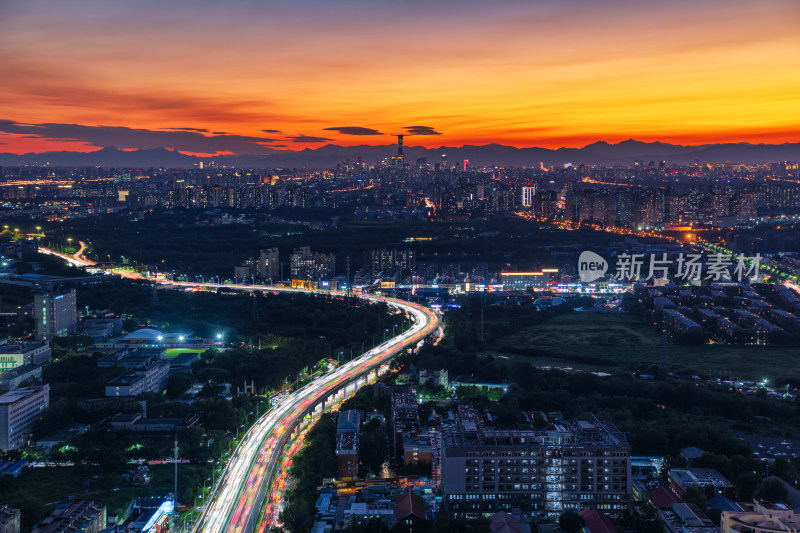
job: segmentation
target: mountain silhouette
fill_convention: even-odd
[[[463,160],[468,159],[471,165],[490,166],[526,166],[575,164],[628,165],[636,161],[664,161],[668,164],[687,164],[698,160],[702,163],[764,163],[789,160],[800,161],[800,143],[769,144],[729,143],[684,146],[660,142],[643,142],[630,139],[615,144],[599,141],[580,148],[567,148],[551,149],[537,147],[519,148],[497,144],[431,148],[406,146],[404,150],[406,161],[412,164],[419,158],[425,158],[429,164],[440,162],[444,153],[450,165],[461,166]],[[105,167],[166,168],[190,168],[198,165],[201,161],[207,164],[214,162],[220,166],[244,168],[330,168],[346,161],[355,161],[360,157],[364,163],[371,164],[396,154],[396,145],[375,145],[343,146],[327,144],[316,148],[277,151],[267,155],[223,155],[212,157],[197,157],[166,148],[127,150],[108,147],[89,153],[66,151],[22,154],[0,153],[0,165],[42,165],[76,167],[101,166]]]

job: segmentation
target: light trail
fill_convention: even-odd
[[[327,374],[321,376],[290,394],[253,424],[230,457],[226,467],[193,529],[197,532],[210,533],[222,532],[249,533],[255,530],[265,498],[269,497],[273,482],[285,481],[285,473],[281,469],[284,448],[295,429],[315,406],[379,368],[407,348],[417,345],[440,327],[440,320],[437,314],[429,308],[400,299],[362,294],[353,296],[370,302],[383,303],[407,315],[413,322],[413,326]],[[247,291],[260,291],[298,293],[347,297],[348,293],[341,291],[318,291],[261,285],[194,283],[164,280],[158,284],[182,288],[199,286]],[[41,252],[57,256],[77,266],[92,266],[89,261],[40,247]],[[278,502],[268,501],[269,520],[275,521]]]
[[[195,531],[207,533],[228,531],[247,532],[253,531],[265,497],[272,482],[282,473],[278,467],[284,446],[294,429],[314,406],[389,361],[403,350],[418,343],[438,328],[440,319],[433,311],[418,305],[396,299],[364,295],[360,297],[369,301],[382,302],[403,312],[412,318],[414,324],[410,329],[370,350],[356,359],[317,379],[291,394],[265,415],[249,430],[229,462],[209,504],[204,509]],[[269,287],[270,291],[298,292],[297,289]],[[239,288],[234,285],[223,285],[227,288]],[[274,506],[270,511],[274,520]],[[339,292],[331,292],[336,295],[345,295]],[[251,290],[251,286],[240,286]]]

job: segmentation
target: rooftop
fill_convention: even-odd
[[[0,396],[0,405],[11,405],[31,396],[32,395],[44,391],[49,393],[49,385],[45,384],[46,385],[37,385],[23,388],[19,388],[8,392]]]
[[[676,482],[680,487],[685,488],[695,485],[711,485],[721,487],[733,487],[732,483],[719,473],[716,469],[702,468],[690,468],[688,469],[671,469],[669,473],[670,478]]]
[[[603,421],[590,414],[583,420],[558,420],[549,424],[547,428],[539,429],[532,426],[511,429],[486,427],[477,424],[472,420],[463,420],[460,415],[456,424],[442,430],[442,437],[445,445],[449,447],[521,447],[525,448],[557,446],[570,447],[602,447],[629,448],[625,435],[609,423]]]

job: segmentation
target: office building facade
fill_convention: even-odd
[[[70,334],[76,332],[77,324],[76,291],[73,289],[64,293],[38,293],[34,295],[34,310],[36,322],[36,341],[48,341],[57,336]]]
[[[49,407],[49,384],[40,385],[17,389],[6,393],[0,396],[0,449],[5,451],[22,448],[27,444],[34,421]]]
[[[545,429],[509,429],[485,428],[478,418],[460,415],[455,425],[443,428],[441,470],[445,504],[451,513],[472,516],[503,510],[513,514],[531,516],[536,515],[557,518],[562,512],[590,507],[611,515],[621,514],[628,506],[631,487],[630,447],[624,435],[611,425],[590,415],[584,420],[555,420]]]

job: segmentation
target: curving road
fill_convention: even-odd
[[[276,475],[285,443],[292,432],[306,414],[317,404],[360,377],[390,360],[401,351],[420,342],[423,338],[435,331],[439,324],[439,317],[431,310],[405,301],[371,296],[361,296],[368,300],[385,303],[406,313],[415,323],[410,329],[378,346],[332,372],[322,376],[287,397],[277,406],[257,421],[247,434],[230,460],[219,484],[197,523],[195,531],[204,532],[250,532],[255,528],[266,491]],[[280,290],[271,286],[268,290]]]
[[[412,327],[333,371],[320,377],[284,398],[281,402],[257,421],[248,431],[230,458],[220,479],[193,530],[205,533],[225,532],[250,533],[256,528],[263,505],[271,485],[279,473],[284,447],[295,428],[314,406],[371,371],[386,363],[406,348],[413,346],[437,330],[440,323],[438,315],[428,308],[399,299],[359,294],[360,299],[375,302],[382,302],[406,314],[414,322]],[[316,294],[316,291],[283,287],[205,283],[200,286],[252,291],[257,290]],[[89,266],[90,262],[77,256],[73,257],[40,247],[40,251],[58,256],[78,266]],[[161,284],[179,287],[199,286],[195,283],[166,281]],[[345,292],[329,291],[318,291],[325,295],[346,296]],[[271,520],[275,513],[271,512]]]

